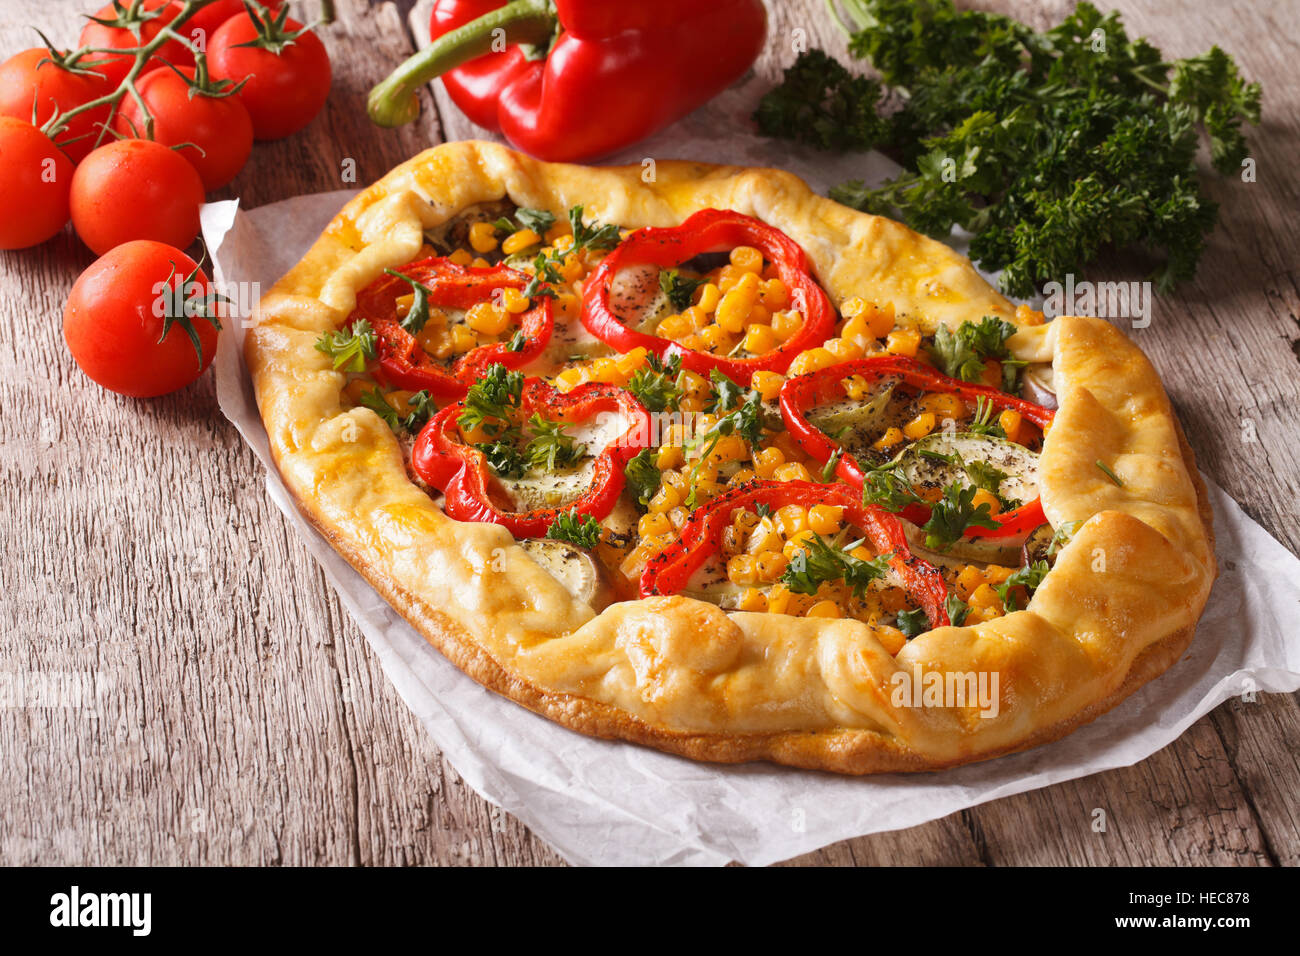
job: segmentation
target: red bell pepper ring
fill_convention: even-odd
[[[890,355],[864,358],[834,365],[787,380],[782,387],[779,399],[782,417],[791,436],[804,451],[823,464],[840,452],[834,475],[860,491],[865,481],[865,471],[853,455],[843,450],[842,446],[808,421],[806,411],[820,402],[837,399],[836,387],[841,380],[856,375],[869,379],[898,378],[906,384],[927,391],[953,393],[972,401],[983,396],[994,408],[1016,410],[1025,419],[1043,428],[1049,426],[1055,415],[1052,411],[997,389],[952,378],[911,358]],[[1045,522],[1040,497],[1013,510],[993,517],[997,529],[974,527],[966,529],[965,536],[971,538],[1002,538],[1024,534]],[[930,509],[922,505],[913,505],[903,511],[901,515],[916,524],[924,524],[929,518]]]
[[[382,127],[413,121],[419,114],[417,90],[440,74],[453,101],[478,125],[503,133],[513,145],[544,160],[567,161],[600,157],[645,138],[702,105],[740,77],[756,59],[766,39],[766,14],[762,0],[512,0],[437,0],[429,28],[434,42],[408,60],[370,94],[369,116]]]
[[[624,412],[634,420],[630,428],[597,455],[589,489],[584,494],[564,507],[515,512],[503,510],[493,502],[489,490],[489,467],[482,452],[461,441],[457,421],[465,407],[461,402],[444,408],[420,431],[412,451],[412,468],[423,481],[445,493],[444,513],[457,520],[487,522],[503,525],[517,538],[544,536],[560,512],[574,511],[601,521],[612,511],[625,485],[625,468],[629,460],[648,445],[651,432],[648,412],[631,393],[608,384],[586,383],[565,394],[539,378],[525,380],[520,401],[520,413],[526,418],[537,412],[549,421],[580,422],[602,413]]]
[[[376,376],[390,385],[413,390],[427,390],[437,398],[458,398],[495,363],[513,370],[526,365],[545,350],[554,328],[550,296],[536,296],[533,307],[515,316],[524,339],[522,348],[511,352],[508,341],[480,346],[460,356],[449,371],[422,348],[415,336],[404,328],[397,316],[396,299],[412,292],[412,285],[387,273],[360,291],[348,324],[365,319],[376,331],[379,369]],[[532,279],[529,275],[500,265],[486,268],[464,267],[444,258],[428,258],[396,270],[427,287],[429,306],[466,309],[490,299],[505,288],[524,289]]]
[[[789,504],[829,504],[843,508],[846,523],[862,530],[879,554],[891,554],[890,564],[901,577],[908,592],[925,611],[933,629],[951,623],[945,607],[948,591],[939,570],[911,553],[903,528],[895,516],[862,502],[861,497],[846,485],[795,481],[788,482],[757,480],[723,493],[692,513],[680,532],[678,538],[647,563],[640,580],[639,598],[680,592],[711,555],[720,550],[722,535],[736,509],[765,505],[774,510]]]
[[[799,353],[823,343],[832,333],[836,315],[828,298],[812,277],[810,264],[802,248],[784,233],[752,217],[731,211],[707,209],[695,213],[678,226],[667,228],[643,228],[631,234],[601,261],[584,285],[581,320],[590,332],[622,353],[641,346],[663,358],[679,355],[682,367],[706,376],[714,367],[745,386],[755,371],[784,372]],[[650,264],[663,269],[676,267],[702,253],[732,248],[742,245],[754,246],[772,263],[803,315],[803,325],[774,351],[744,359],[733,359],[687,348],[676,342],[628,328],[612,310],[609,291],[615,274],[628,265]]]

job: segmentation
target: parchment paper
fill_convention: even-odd
[[[515,815],[570,862],[581,864],[768,864],[850,837],[918,825],[994,799],[1138,762],[1175,740],[1193,722],[1227,698],[1256,691],[1292,692],[1300,688],[1300,645],[1293,622],[1300,619],[1300,563],[1209,480],[1221,574],[1187,655],[1170,670],[1101,718],[1057,743],[1013,756],[935,774],[845,778],[766,765],[721,766],[697,763],[624,743],[590,739],[555,725],[480,687],[433,650],[302,518],[273,465],[242,357],[243,329],[233,319],[221,337],[215,368],[220,406],[267,467],[267,490],[314,554],[401,695],[466,782],[485,799]],[[203,210],[203,228],[219,282],[257,281],[265,291],[298,260],[352,191],[294,198],[245,212],[233,201],[211,204]],[[634,163],[647,156],[778,166],[800,174],[816,188],[857,176],[875,180],[890,174],[892,164],[881,156],[830,157],[778,146],[742,131],[719,141],[720,116],[749,115],[755,92],[747,86],[728,91],[718,103],[616,159]]]

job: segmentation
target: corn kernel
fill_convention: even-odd
[[[997,515],[1001,510],[1001,505],[996,496],[981,487],[975,491],[972,500],[972,504],[976,509],[982,504],[988,504],[990,514]]]
[[[906,637],[900,629],[887,625],[876,625],[873,629],[873,634],[887,652],[892,655],[897,655],[906,644]]]
[[[840,618],[842,615],[840,608],[835,602],[827,600],[822,600],[814,604],[805,611],[805,616],[809,617],[828,618]]]
[[[677,467],[684,463],[684,451],[682,447],[678,445],[665,445],[660,448],[656,461],[657,467],[661,469],[667,469]]]
[[[556,387],[563,391],[568,391],[572,389],[586,381],[586,376],[584,370],[577,368],[570,368],[562,371],[557,375],[555,381]]]
[[[757,371],[752,376],[751,385],[760,395],[764,401],[773,401],[778,397],[785,380],[784,376],[779,373],[768,371]]]
[[[786,463],[775,470],[774,476],[776,480],[785,482],[794,481],[811,481],[812,477],[806,466],[800,463]]]
[[[1001,599],[991,584],[986,582],[979,585],[972,593],[968,602],[972,608],[985,609],[998,609],[1002,607]]]
[[[743,341],[743,348],[752,354],[759,355],[769,352],[776,346],[776,338],[769,325],[752,324],[747,328]]]
[[[648,351],[645,347],[638,346],[614,360],[620,372],[628,374],[636,370],[646,363]]]
[[[682,497],[678,490],[666,484],[661,484],[660,488],[650,500],[647,506],[648,512],[665,514],[680,504]]]
[[[721,292],[716,284],[710,282],[704,284],[697,289],[696,305],[705,313],[714,312],[721,298]]]
[[[754,457],[754,470],[760,478],[769,479],[773,477],[777,468],[785,463],[786,457],[779,448],[771,447],[760,450]]]
[[[731,265],[728,265],[721,268],[718,273],[717,285],[721,293],[724,294],[734,288],[744,272]]]
[[[476,257],[472,260],[471,265],[474,268],[488,268],[491,264],[484,258],[480,257]]]
[[[738,600],[738,609],[744,611],[752,611],[760,612],[768,610],[768,599],[758,588],[747,587]]]
[[[657,334],[661,337],[672,339],[676,339],[688,334],[693,330],[689,320],[678,314],[670,314],[662,319],[657,328]]]
[[[530,297],[524,295],[522,291],[511,287],[507,287],[502,290],[501,304],[508,313],[519,314],[527,311],[531,303]]]
[[[698,331],[704,328],[710,324],[710,320],[709,313],[700,307],[693,305],[684,310],[682,314],[692,328]]]
[[[465,325],[457,325],[452,330],[451,336],[452,351],[458,354],[470,351],[478,346],[478,341],[473,331]]]
[[[671,510],[668,514],[668,518],[671,524],[673,530],[679,531],[685,524],[690,516],[690,511],[684,507],[679,505]]]
[[[803,316],[799,311],[779,311],[773,315],[771,326],[778,339],[783,342],[790,338],[803,324]]]
[[[799,533],[808,529],[808,512],[803,506],[791,504],[782,507],[776,511],[776,527],[787,541]]]
[[[591,367],[589,375],[591,381],[607,384],[621,384],[626,380],[626,376],[621,372],[615,359],[606,357],[596,360]]]
[[[486,335],[500,335],[510,324],[510,314],[504,309],[500,308],[492,302],[479,302],[472,306],[466,314],[466,322],[471,329]]]
[[[565,257],[563,263],[559,266],[557,270],[564,281],[568,283],[573,283],[584,275],[586,270],[579,256],[571,253]]]
[[[572,238],[570,234],[568,221],[558,220],[546,232],[544,238],[547,243],[558,246],[561,240],[567,239],[570,246],[572,242]]]
[[[485,253],[497,249],[498,241],[495,236],[496,228],[491,222],[476,222],[469,227],[469,240],[472,249],[479,253]]]
[[[716,310],[716,323],[727,331],[733,333],[740,333],[745,327],[746,321],[754,304],[754,298],[752,293],[748,293],[737,287],[723,296]]]
[[[841,529],[843,508],[838,506],[819,504],[812,507],[808,513],[808,525],[811,530],[822,535],[831,535],[836,533]]]
[[[861,375],[853,375],[840,381],[841,385],[849,398],[855,401],[861,401],[864,396],[867,392],[868,384],[867,380]]]
[[[741,436],[733,434],[719,438],[709,457],[720,463],[745,460],[749,458],[749,452],[747,444]]]
[[[414,293],[397,297],[395,304],[396,311],[399,316],[404,316],[408,314],[414,302]]]
[[[451,262],[460,266],[469,266],[473,258],[469,251],[462,248],[458,248],[448,257]]]
[[[911,440],[916,440],[924,437],[932,432],[936,425],[936,416],[931,412],[920,412],[902,428],[903,435]]]
[[[916,353],[921,341],[921,333],[914,329],[895,329],[887,334],[886,348],[889,353],[907,357],[915,357]]]
[[[872,446],[877,450],[885,450],[896,446],[903,441],[903,433],[899,428],[891,426],[887,428],[878,440]]]
[[[768,591],[768,609],[769,613],[785,614],[790,613],[791,600],[793,595],[784,585],[776,584]]]
[[[957,575],[956,584],[958,595],[964,600],[970,597],[971,592],[984,582],[984,575],[976,565],[968,565]]]
[[[1022,417],[1019,412],[1009,409],[1000,413],[998,423],[1010,441],[1017,442],[1021,440],[1021,431]]]
[[[729,487],[738,487],[748,482],[752,481],[757,477],[754,471],[748,468],[741,468],[733,474],[727,483]]]
[[[534,230],[526,228],[515,232],[502,243],[502,252],[509,256],[541,242],[541,238]]]
[[[664,513],[648,513],[640,518],[638,524],[638,533],[640,537],[645,538],[671,532],[673,527],[670,520]]]
[[[774,582],[781,577],[790,563],[788,558],[779,550],[765,550],[757,555],[755,559],[755,569],[759,580],[769,583]]]
[[[743,508],[736,508],[732,514],[732,524],[747,535],[757,527],[761,520],[758,514]]]
[[[739,554],[729,559],[727,563],[727,574],[728,580],[737,585],[754,585],[758,579],[755,558],[748,554]]]
[[[762,271],[763,263],[762,253],[758,249],[748,246],[737,246],[730,251],[729,260],[733,266],[748,273],[756,275]]]
[[[760,296],[760,303],[773,312],[777,311],[786,307],[790,301],[789,291],[783,281],[779,278],[772,278],[765,281],[762,285]]]
[[[884,338],[894,329],[896,321],[893,303],[889,302],[883,307],[873,307],[864,314],[868,324],[868,329],[872,337],[877,339]]]
[[[681,471],[670,470],[663,472],[661,479],[665,486],[670,487],[677,491],[682,498],[688,493],[688,481]]]
[[[827,341],[824,347],[829,352],[836,363],[854,360],[862,357],[864,353],[863,348],[855,342],[848,338],[838,338]]]

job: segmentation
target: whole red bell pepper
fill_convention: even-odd
[[[522,367],[542,353],[549,342],[553,328],[551,297],[535,296],[532,307],[516,316],[520,338],[513,348],[510,341],[480,346],[460,356],[449,371],[431,357],[397,316],[397,298],[412,294],[417,282],[423,289],[428,306],[465,309],[490,300],[504,288],[524,289],[532,279],[529,275],[500,265],[486,268],[464,267],[444,258],[428,258],[397,270],[411,282],[387,273],[358,292],[355,309],[348,318],[349,325],[363,319],[370,323],[377,335],[378,369],[375,375],[391,385],[412,390],[425,389],[438,398],[459,398],[491,365],[500,363],[513,370]]]
[[[644,228],[632,233],[602,261],[584,284],[581,320],[590,332],[619,351],[626,352],[640,346],[662,357],[681,356],[681,367],[707,376],[711,369],[717,368],[739,383],[748,385],[754,371],[785,371],[800,352],[819,345],[832,334],[836,314],[828,298],[811,275],[811,267],[802,248],[782,232],[754,218],[733,211],[704,209],[688,217],[680,226],[665,228]],[[625,266],[647,264],[663,269],[675,267],[702,253],[734,248],[743,245],[755,247],[773,264],[803,317],[803,324],[790,338],[769,353],[739,360],[687,348],[671,340],[629,329],[611,308],[610,289],[614,276]]]
[[[503,524],[516,538],[543,537],[562,510],[603,520],[614,507],[624,487],[626,463],[648,444],[651,432],[648,412],[631,393],[608,384],[586,383],[565,394],[539,378],[525,379],[520,396],[519,414],[524,420],[536,412],[547,420],[573,423],[621,410],[632,419],[632,426],[597,455],[588,491],[562,508],[548,508],[519,512],[505,511],[495,504],[489,491],[489,467],[482,451],[461,441],[457,420],[466,407],[461,402],[444,408],[420,431],[412,451],[412,468],[423,481],[445,493],[444,513],[457,520]]]
[[[762,0],[510,0],[437,0],[431,19],[432,44],[412,57],[370,93],[369,114],[378,125],[394,126],[414,120],[418,114],[417,90],[440,74],[452,99],[476,124],[501,133],[515,146],[544,160],[565,161],[601,157],[638,141],[694,110],[738,79],[755,60],[766,39],[766,14]]]
[[[762,504],[773,510],[789,504],[808,505],[827,504],[843,508],[846,523],[863,531],[879,554],[891,554],[890,565],[897,571],[910,595],[925,611],[932,628],[950,624],[945,606],[948,590],[938,569],[912,554],[902,527],[895,516],[862,502],[860,495],[846,485],[794,481],[786,482],[758,480],[719,495],[691,514],[675,541],[648,561],[640,579],[639,594],[640,598],[680,592],[704,563],[721,549],[722,535],[737,508],[753,509]]]
[[[871,380],[894,377],[908,385],[929,392],[953,393],[972,402],[981,397],[997,409],[1011,409],[1041,428],[1049,426],[1054,416],[1052,411],[994,388],[970,383],[950,377],[913,359],[889,355],[860,359],[834,365],[787,380],[781,390],[779,401],[782,417],[791,436],[806,453],[824,464],[838,453],[835,475],[855,488],[862,489],[866,472],[855,457],[808,420],[807,411],[819,404],[843,398],[841,380],[856,375]],[[1013,510],[993,517],[996,529],[969,527],[964,534],[971,538],[1000,538],[1023,534],[1046,522],[1040,498]],[[929,509],[922,505],[912,505],[901,514],[918,525],[929,519]]]

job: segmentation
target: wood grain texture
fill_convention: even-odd
[[[90,384],[65,355],[59,328],[62,303],[76,275],[94,258],[68,233],[34,250],[0,255],[0,448],[1,607],[6,625],[0,647],[0,864],[555,864],[560,858],[519,823],[473,794],[445,763],[397,695],[310,556],[266,496],[260,466],[217,409],[211,375],[177,395],[144,403],[115,397]],[[1230,15],[1213,15],[1193,0],[1120,3],[1131,31],[1148,35],[1171,56],[1196,53],[1218,42],[1264,85],[1266,125],[1251,136],[1259,181],[1210,184],[1224,211],[1197,280],[1158,302],[1151,327],[1133,334],[1163,375],[1202,466],[1290,550],[1299,551],[1300,465],[1290,447],[1300,429],[1300,231],[1293,157],[1300,148],[1300,87],[1293,36],[1268,0],[1234,4]],[[991,803],[914,829],[846,841],[791,862],[802,864],[1300,864],[1300,707],[1291,695],[1225,703],[1166,749],[1138,765]],[[353,159],[363,184],[425,146],[472,130],[438,90],[417,125],[380,131],[364,118],[364,94],[413,47],[401,10],[393,5],[339,0],[339,22],[322,31],[336,71],[327,110],[298,136],[257,147],[245,172],[215,198],[239,197],[248,206],[343,186],[344,159]],[[818,0],[772,2],[771,41],[756,70],[772,80],[793,58],[788,39],[794,27],[844,59],[844,45]],[[92,6],[76,0],[8,0],[0,17],[0,56],[34,44],[33,23],[63,44],[76,38],[74,15]],[[1056,22],[1070,5],[1062,0],[985,3],[1040,27]],[[1106,278],[1142,278],[1119,261],[1105,264]],[[1097,808],[1107,812],[1107,832],[1091,830]]]

